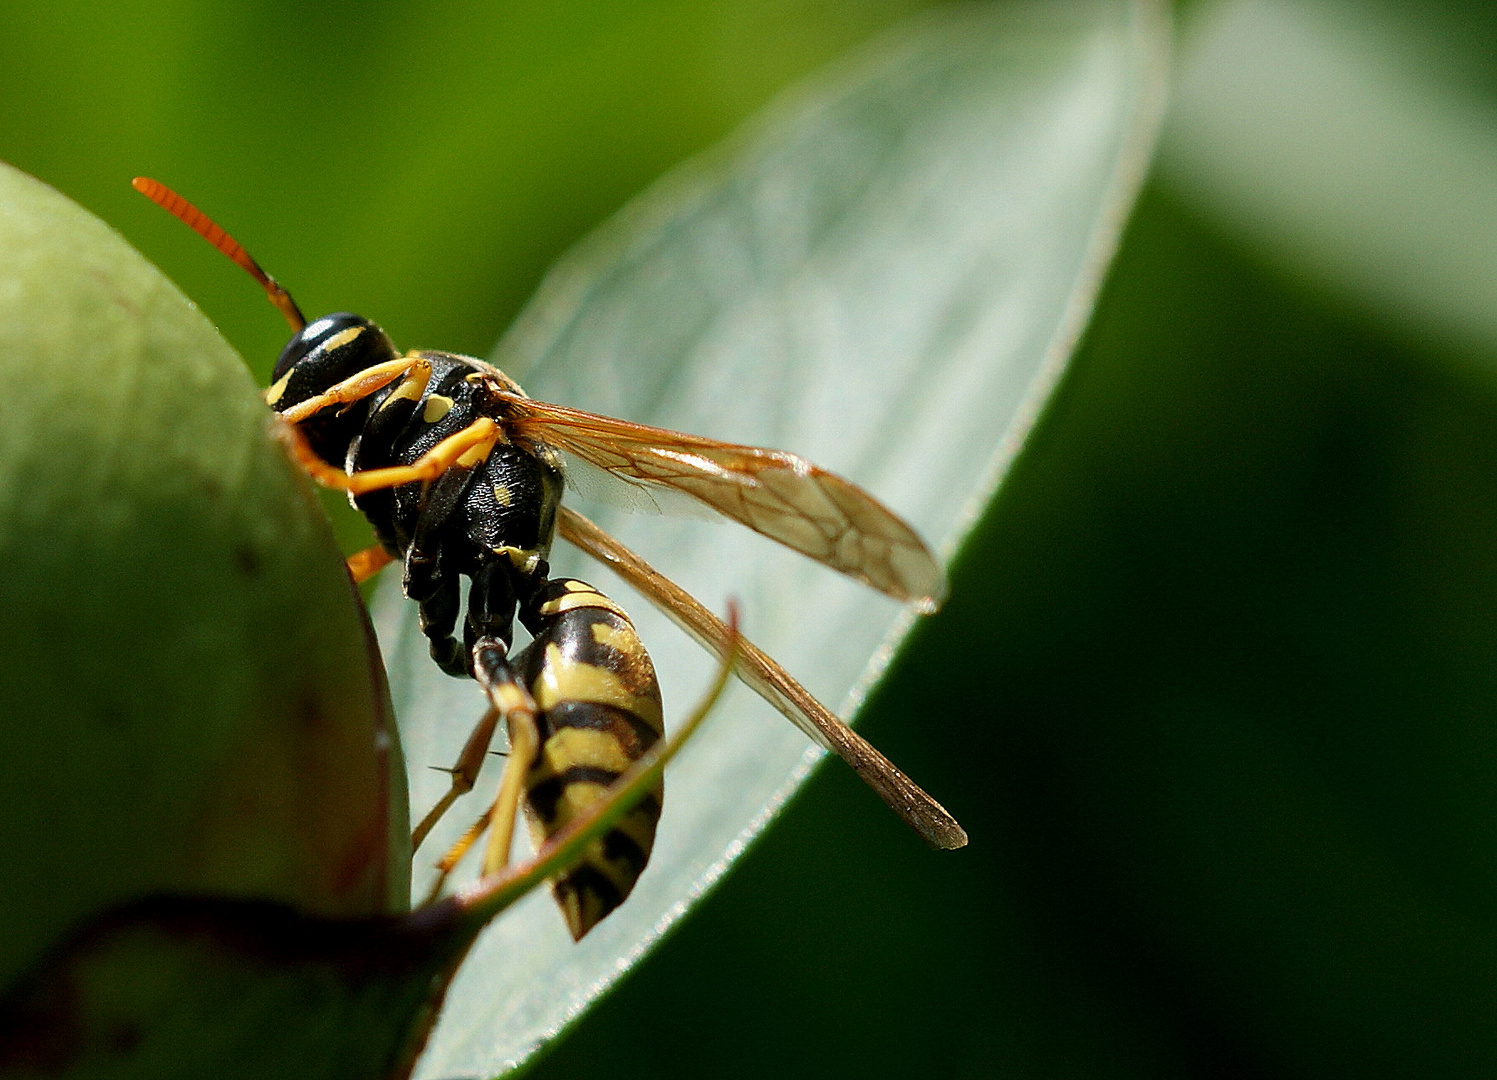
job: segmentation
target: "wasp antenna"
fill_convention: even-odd
[[[237,241],[189,201],[162,183],[146,177],[135,177],[131,185],[139,192],[183,222],[252,276],[265,290],[270,300],[285,317],[295,332],[306,327],[306,320],[287,290],[266,273]]]

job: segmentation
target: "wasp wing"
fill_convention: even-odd
[[[719,660],[732,658],[734,674],[815,741],[842,758],[896,812],[935,848],[952,849],[967,845],[967,833],[944,808],[872,746],[827,709],[773,659],[729,628],[700,602],[590,520],[562,506],[557,526],[563,537],[610,568]]]
[[[731,444],[515,396],[509,398],[505,422],[512,432],[552,445],[615,476],[637,484],[666,488],[686,495],[761,534],[899,600],[916,602],[922,610],[934,610],[944,594],[944,575],[926,545],[906,523],[858,486],[791,453]]]

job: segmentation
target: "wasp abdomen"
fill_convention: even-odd
[[[661,696],[652,663],[627,615],[614,603],[587,583],[563,578],[547,583],[530,620],[535,637],[516,664],[540,708],[539,724],[542,747],[528,779],[527,806],[538,843],[605,798],[610,785],[662,736]],[[664,791],[658,786],[590,848],[580,864],[553,881],[553,891],[574,938],[579,938],[627,897],[650,855]]]

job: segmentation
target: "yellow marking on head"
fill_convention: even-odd
[[[322,342],[319,348],[325,351],[331,351],[342,347],[358,338],[364,332],[365,326],[350,326]]]
[[[546,646],[546,662],[531,691],[541,709],[548,709],[563,701],[593,702],[615,706],[631,713],[647,724],[658,729],[664,721],[659,700],[632,694],[615,673],[594,665],[566,660],[557,645],[553,643]]]
[[[283,395],[295,369],[294,367],[264,392],[264,399],[267,405],[274,406]]]
[[[508,507],[512,505],[512,493],[507,485],[497,483],[493,485],[493,492],[496,502],[503,507]]]
[[[542,749],[542,758],[558,775],[574,764],[623,772],[633,762],[616,738],[607,732],[580,728],[560,728],[548,739]]]
[[[580,608],[599,608],[610,612],[628,622],[630,617],[618,604],[602,594],[588,588],[584,591],[575,591],[547,601],[540,608],[540,614],[548,616],[558,615],[564,612]]]
[[[452,398],[436,394],[430,394],[427,399],[423,409],[422,418],[425,423],[430,424],[435,423],[447,415],[452,408],[454,403]]]
[[[334,335],[323,342],[321,347],[326,350],[332,350],[340,348],[358,338],[367,327],[356,325],[347,328]]]

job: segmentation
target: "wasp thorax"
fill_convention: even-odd
[[[276,363],[266,400],[275,409],[283,411],[329,389],[346,378],[397,356],[394,346],[381,328],[366,318],[350,313],[335,313],[315,320],[307,325],[286,345]]]

